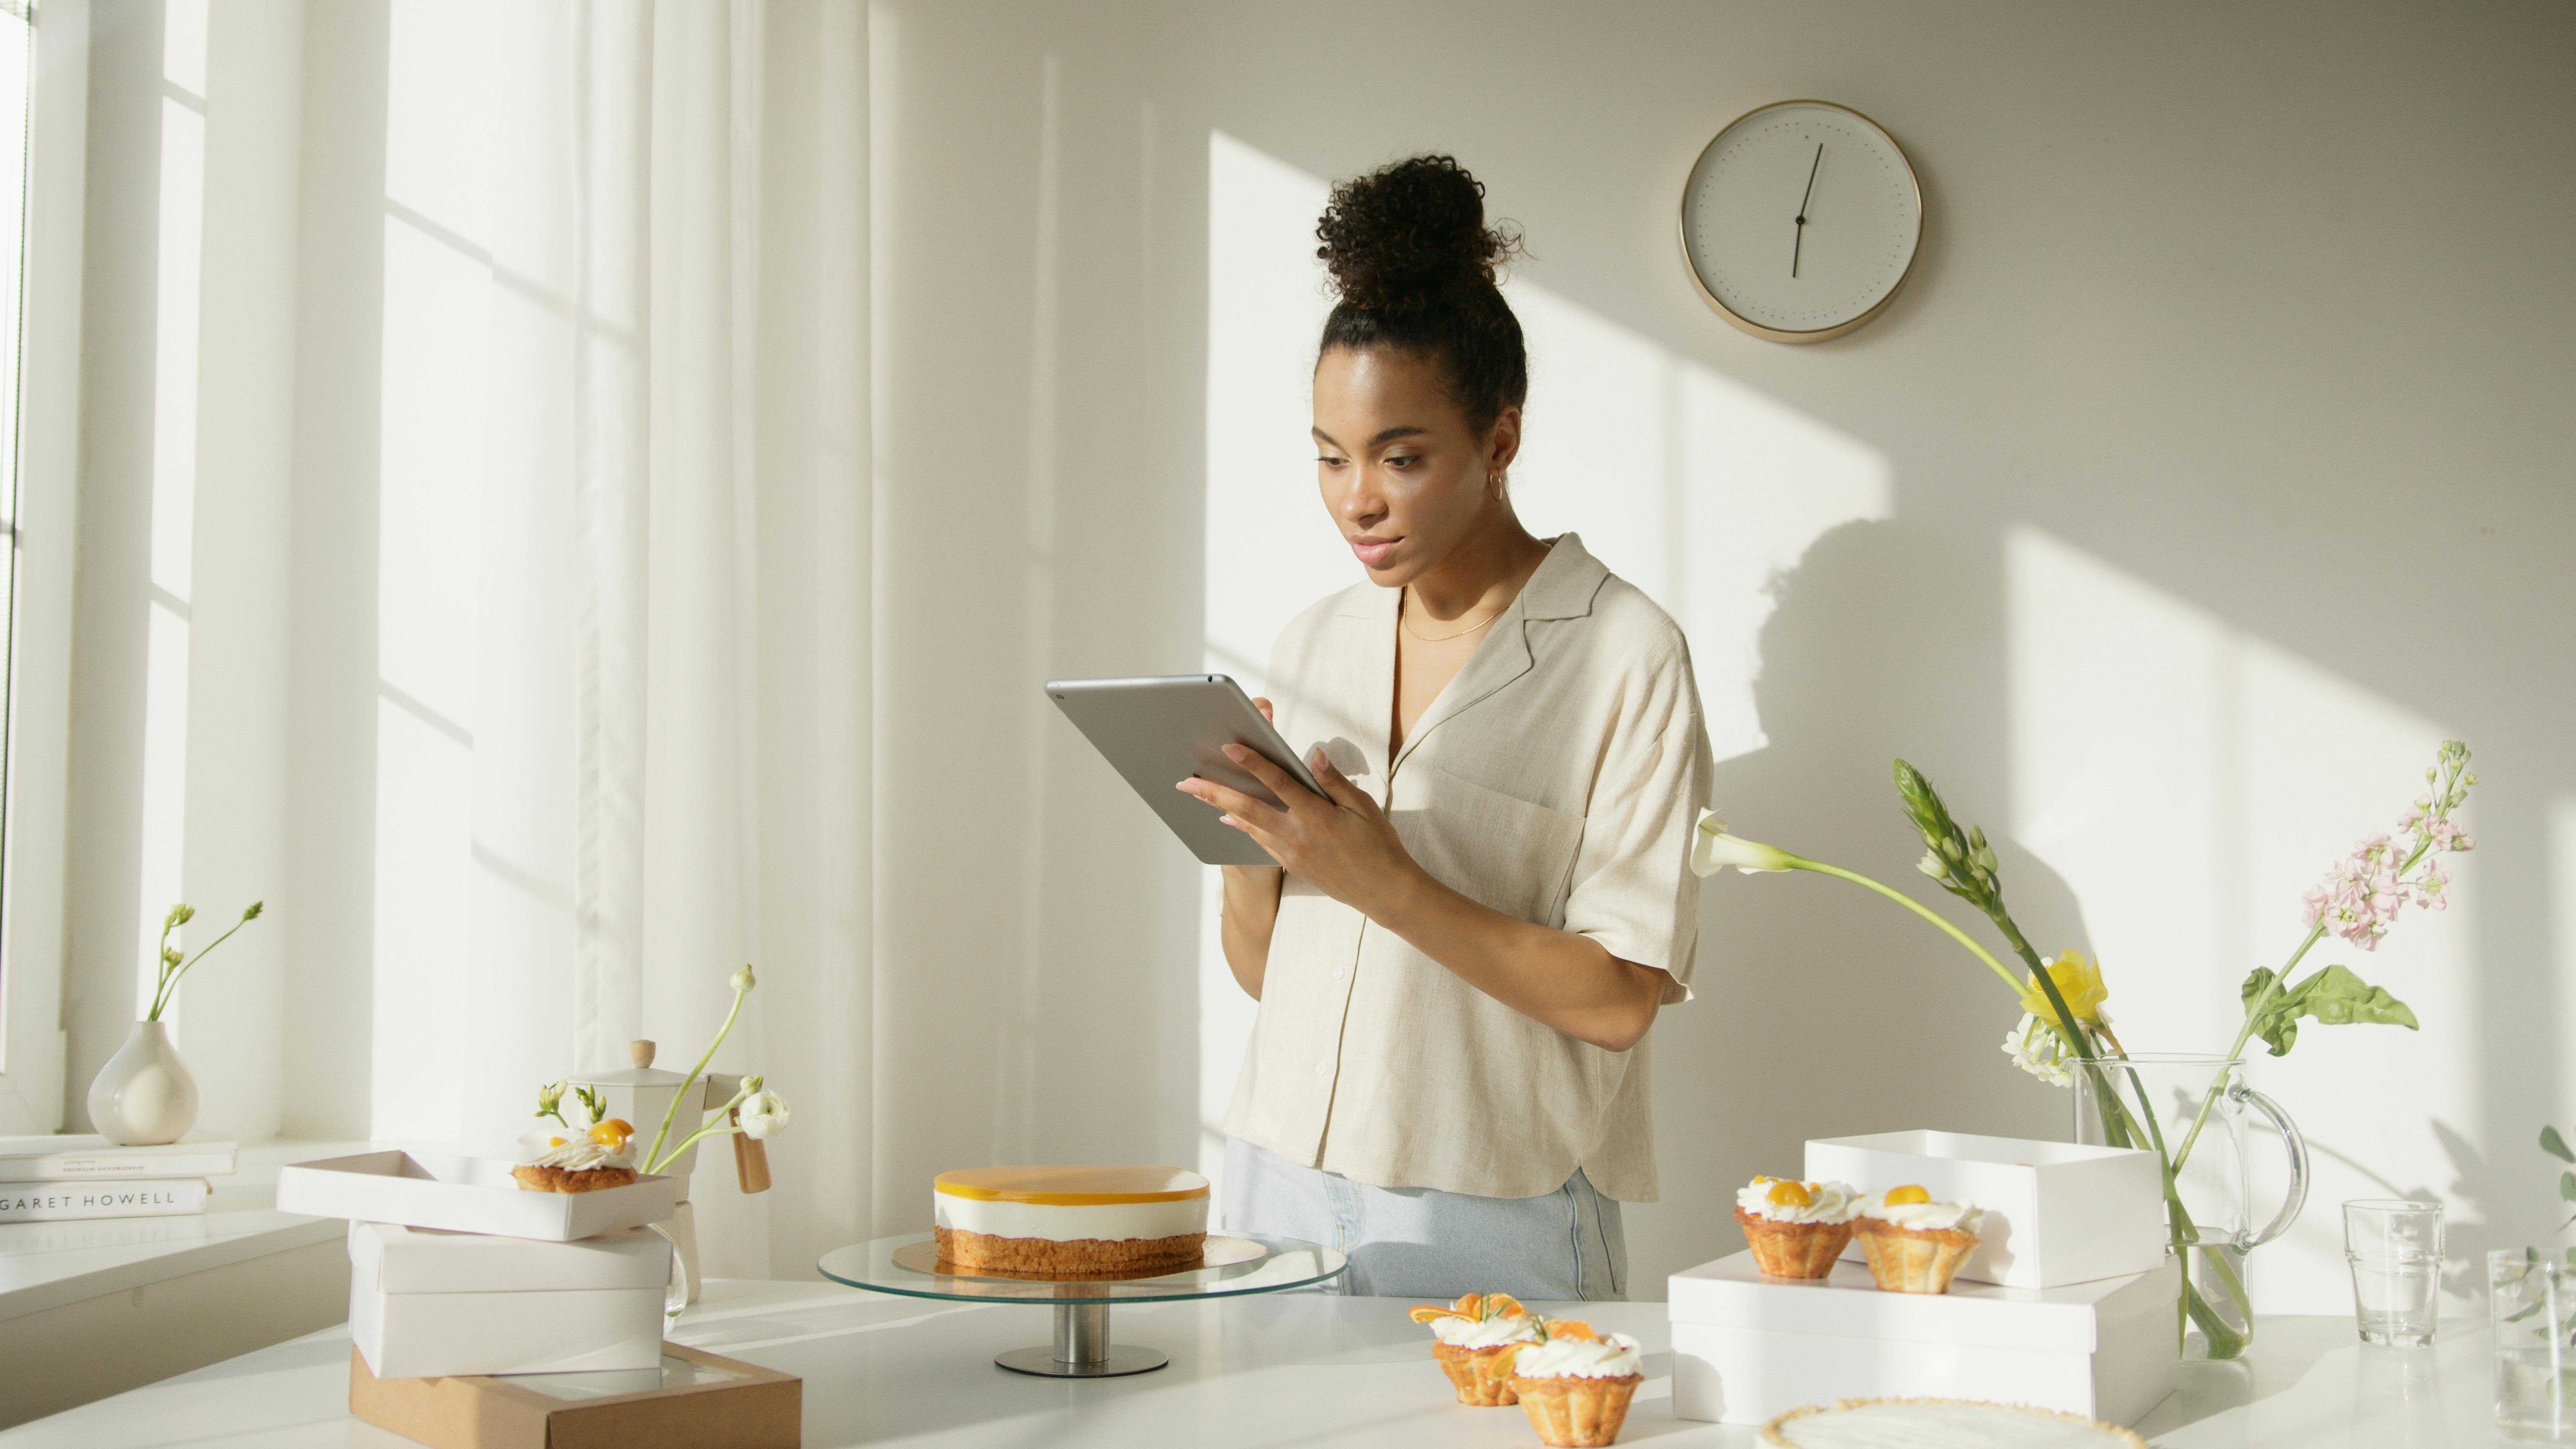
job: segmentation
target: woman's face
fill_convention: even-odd
[[[1389,588],[1408,584],[1441,562],[1466,537],[1505,507],[1501,490],[1488,481],[1506,467],[1517,447],[1518,409],[1507,409],[1484,436],[1478,436],[1446,391],[1437,364],[1416,354],[1384,348],[1361,351],[1336,347],[1320,357],[1315,374],[1313,437],[1317,445],[1319,484],[1324,504],[1373,582]]]

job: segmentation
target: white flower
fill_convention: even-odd
[[[2001,1049],[2011,1056],[2016,1066],[2035,1077],[2061,1088],[2071,1088],[2074,1083],[2073,1074],[2066,1062],[2064,1042],[2034,1015],[2026,1013],[2004,1039]]]
[[[1793,869],[1790,856],[1777,848],[1746,840],[1727,833],[1726,822],[1712,812],[1703,811],[1694,834],[1689,864],[1693,871],[1702,876],[1712,875],[1730,866],[1746,873],[1775,872]]]
[[[782,1098],[773,1091],[761,1090],[748,1097],[738,1109],[742,1130],[753,1139],[766,1139],[782,1129],[789,1119],[789,1108]]]

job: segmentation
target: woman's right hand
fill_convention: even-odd
[[[1228,898],[1232,899],[1238,891],[1268,891],[1274,898],[1280,888],[1283,872],[1279,866],[1224,866],[1220,868]],[[1274,705],[1265,697],[1254,697],[1251,702],[1267,721],[1276,725]]]
[[[1270,939],[1275,925],[1285,872],[1276,867],[1221,866],[1222,896],[1220,927],[1221,944],[1230,968],[1242,988],[1257,1001],[1261,996]],[[1257,697],[1251,702],[1275,725],[1275,712],[1269,699]]]

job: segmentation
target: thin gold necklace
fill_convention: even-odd
[[[1477,623],[1467,628],[1453,633],[1436,636],[1423,635],[1409,624],[1409,589],[1400,604],[1399,621],[1404,630],[1421,642],[1444,642],[1457,639],[1487,627],[1509,607],[1508,601]]]

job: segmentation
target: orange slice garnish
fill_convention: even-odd
[[[620,1118],[608,1118],[592,1126],[588,1132],[589,1139],[593,1142],[613,1149],[622,1145],[635,1134],[632,1125]]]
[[[1551,1319],[1544,1322],[1545,1336],[1550,1339],[1563,1338],[1581,1341],[1598,1341],[1599,1335],[1587,1322],[1567,1319],[1563,1320]]]
[[[1428,1324],[1440,1318],[1457,1316],[1451,1309],[1433,1306],[1416,1306],[1409,1311],[1409,1318],[1418,1324]]]
[[[1768,1201],[1775,1205],[1803,1207],[1812,1206],[1812,1196],[1803,1185],[1794,1181],[1780,1180],[1774,1182],[1767,1193]]]
[[[1485,1294],[1481,1317],[1488,1320],[1496,1318],[1518,1319],[1528,1317],[1527,1310],[1515,1299],[1508,1294]]]
[[[1927,1190],[1922,1186],[1908,1184],[1891,1189],[1884,1195],[1883,1202],[1888,1205],[1927,1204],[1931,1200]]]

